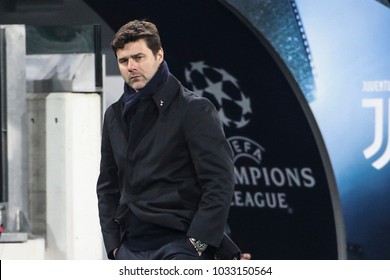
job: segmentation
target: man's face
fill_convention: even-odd
[[[116,53],[117,55],[117,60],[120,72],[125,82],[131,87],[137,91],[141,89],[150,81],[157,71],[160,65],[163,60],[163,51],[161,48],[158,52],[156,56],[153,53],[147,46],[145,40],[142,39],[137,41],[128,43],[121,49],[117,49]]]

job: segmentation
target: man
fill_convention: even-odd
[[[106,250],[109,259],[213,259],[215,251],[220,245],[222,239],[234,188],[234,177],[232,151],[224,135],[223,129],[215,108],[207,99],[198,97],[181,85],[179,81],[169,72],[156,26],[152,22],[134,20],[121,27],[114,37],[111,46],[116,56],[119,69],[124,81],[124,92],[120,99],[108,108],[104,117],[101,152],[101,166],[97,186],[98,201],[100,222]]]

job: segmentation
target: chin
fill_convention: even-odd
[[[144,84],[140,84],[136,83],[138,84],[134,84],[130,86],[137,91],[141,89],[146,85]]]

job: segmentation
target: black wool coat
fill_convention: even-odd
[[[234,167],[231,147],[225,137],[222,125],[215,107],[208,99],[197,96],[184,87],[170,74],[167,83],[151,97],[141,98],[129,124],[122,118],[122,103],[120,99],[107,109],[104,116],[102,135],[100,173],[97,184],[99,216],[105,246],[108,254],[120,245],[124,230],[114,221],[120,208],[126,204],[140,220],[187,232],[187,236],[199,239],[212,246],[218,247],[222,239],[234,188]]]

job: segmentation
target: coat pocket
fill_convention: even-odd
[[[125,227],[128,220],[128,218],[130,214],[130,209],[126,203],[122,204],[120,204],[117,209],[116,212],[114,219],[114,221],[122,227]]]

